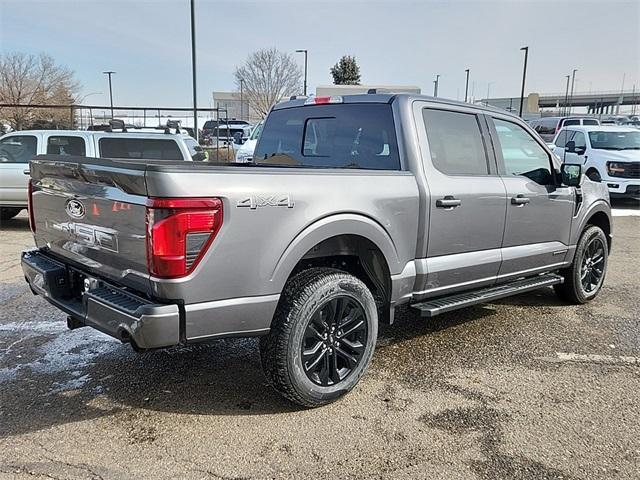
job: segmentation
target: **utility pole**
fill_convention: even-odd
[[[113,103],[112,84],[112,74],[113,74],[117,73],[114,71],[104,71],[101,73],[108,75],[109,90],[110,102],[111,118],[113,121],[114,115]]]
[[[191,39],[192,73],[193,106],[194,134],[196,141],[198,141],[197,95],[196,74],[196,55],[195,24],[195,11],[194,0],[190,0],[191,28]]]
[[[240,107],[241,112],[240,114],[241,120],[244,120],[244,108],[243,93],[243,89],[244,79],[242,78],[240,78]]]
[[[526,75],[528,58],[528,54],[529,46],[524,46],[520,50],[525,52],[524,61],[523,72],[520,101],[519,116],[522,117],[523,110],[524,96],[525,89]]]
[[[303,93],[306,97],[307,93],[307,70],[308,54],[308,50],[304,49],[303,49],[296,50],[296,53],[304,53],[304,84]]]
[[[571,86],[571,90],[569,104],[569,115],[571,115],[572,111],[572,106],[574,91],[575,79],[575,75],[577,71],[577,69],[573,69],[572,74]]]
[[[434,97],[438,97],[438,93],[439,81],[440,74],[436,75],[436,79],[434,81]]]
[[[569,92],[569,83],[570,75],[566,75],[566,89],[564,102],[563,115],[566,115],[567,113],[568,98]]]
[[[468,98],[468,93],[469,77],[470,69],[465,69],[466,75],[465,95],[465,103],[467,102]]]

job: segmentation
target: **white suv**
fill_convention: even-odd
[[[27,190],[29,174],[29,160],[36,155],[45,154],[72,155],[109,158],[200,161],[206,158],[204,152],[195,139],[182,134],[141,132],[132,132],[116,133],[100,131],[52,130],[27,130],[13,132],[0,137],[0,220],[8,220],[27,207]]]
[[[640,133],[637,129],[620,126],[573,126],[562,129],[556,136],[553,142],[554,154],[567,163],[583,163],[585,173],[591,180],[605,182],[611,195],[640,196]]]

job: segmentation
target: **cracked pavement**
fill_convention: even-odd
[[[614,248],[604,289],[594,303],[571,307],[558,301],[550,288],[495,303],[461,310],[426,321],[408,311],[398,316],[397,324],[382,327],[373,363],[355,390],[336,404],[308,411],[289,404],[269,388],[261,372],[256,339],[231,339],[140,354],[106,336],[87,328],[67,332],[64,315],[28,290],[19,267],[19,251],[33,245],[25,214],[0,226],[0,479],[83,479],[176,478],[189,479],[300,478],[595,479],[637,478],[640,461],[640,410],[637,399],[640,383],[640,319],[639,293],[640,217],[614,217]]]

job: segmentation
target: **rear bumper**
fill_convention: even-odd
[[[72,317],[75,324],[90,326],[122,341],[128,341],[143,349],[164,347],[180,343],[180,315],[178,305],[153,303],[121,288],[98,279],[83,276],[82,272],[74,271],[64,264],[38,250],[23,252],[21,264],[26,279],[33,292],[44,297],[47,301]],[[75,285],[80,281],[84,282],[85,277],[88,288],[83,285]]]

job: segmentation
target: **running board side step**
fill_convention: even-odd
[[[420,311],[422,317],[432,317],[439,314],[478,304],[490,302],[499,299],[549,286],[563,283],[564,279],[560,276],[555,274],[545,274],[536,277],[518,280],[513,282],[483,289],[455,294],[449,296],[431,299],[411,305],[414,308]]]

